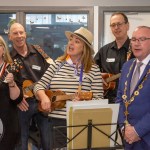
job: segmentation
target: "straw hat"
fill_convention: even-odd
[[[94,51],[92,45],[93,39],[93,35],[90,31],[83,27],[80,27],[79,29],[73,32],[69,31],[66,31],[65,34],[68,39],[69,39],[71,35],[75,35],[76,36],[85,42],[89,47],[92,51],[92,54],[94,54]]]

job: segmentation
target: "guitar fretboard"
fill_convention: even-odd
[[[110,77],[105,80],[106,82],[107,83],[108,83],[115,80],[116,79],[118,79],[121,75],[121,73],[114,75]]]

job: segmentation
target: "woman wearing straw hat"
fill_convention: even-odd
[[[79,100],[80,98],[79,94],[78,93],[83,92],[87,92],[92,91],[93,95],[93,99],[96,99],[103,98],[103,86],[99,68],[94,62],[92,55],[94,54],[94,51],[92,47],[93,37],[92,33],[90,31],[83,27],[82,27],[77,30],[73,32],[67,31],[66,30],[65,34],[68,40],[68,45],[67,43],[66,49],[63,56],[59,57],[53,64],[51,64],[39,82],[35,85],[34,90],[35,95],[37,96],[41,103],[41,108],[46,111],[51,112],[49,116],[51,117],[51,123],[54,125],[66,125],[66,117],[65,108],[58,109],[56,108],[52,108],[53,104],[53,103],[50,102],[49,98],[45,93],[45,88],[46,90],[48,86],[51,91],[58,91],[58,90],[62,91],[66,94],[72,94],[76,93],[74,100]],[[58,142],[54,141],[57,146],[57,147],[61,147],[66,141],[67,140],[60,136],[55,139],[59,141]]]

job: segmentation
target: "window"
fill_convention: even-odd
[[[88,15],[87,13],[75,14],[76,13],[71,14],[67,13],[61,14],[57,13],[41,14],[28,14],[27,12],[26,17],[26,25],[27,39],[28,43],[34,44],[38,44],[43,47],[46,52],[51,58],[55,60],[58,56],[61,56],[64,52],[66,45],[68,41],[66,38],[65,33],[65,31],[73,31],[83,26],[87,28],[88,27],[88,23],[87,21]]]
[[[10,45],[10,43],[8,39],[8,31],[9,27],[16,19],[16,14],[12,13],[0,13],[0,34],[4,39],[8,45],[9,47]]]
[[[37,44],[43,47],[47,54],[54,59],[63,54],[65,47],[67,43],[67,40],[65,36],[65,31],[73,31],[82,26],[86,27],[87,28],[92,32],[93,32],[94,14],[94,7],[78,7],[80,6],[72,7],[54,7],[50,6],[44,7],[43,6],[35,7],[30,6],[26,7],[20,6],[22,7],[15,7],[11,6],[3,7],[0,6],[0,20],[1,18],[0,27],[1,34],[8,43],[9,45],[10,50],[12,48],[11,43],[8,39],[8,35],[7,35],[10,22],[12,23],[14,20],[20,23],[25,27],[27,34],[27,42],[34,44]]]

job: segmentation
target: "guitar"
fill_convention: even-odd
[[[23,83],[23,87],[22,87],[24,95],[28,95],[26,96],[31,97],[34,95],[32,91],[36,83],[37,82],[34,83],[30,80],[25,80]]]
[[[52,111],[57,108],[60,109],[64,107],[66,103],[67,100],[73,100],[75,98],[75,94],[68,94],[68,95],[61,91],[54,91],[54,92],[50,90],[45,90],[46,95],[48,96],[51,102],[52,103],[51,108]],[[79,95],[80,100],[91,100],[93,95],[91,91],[89,92],[80,92]],[[38,110],[39,108],[39,111],[43,112],[47,112],[41,108],[41,104],[39,103]]]
[[[103,84],[104,91],[104,95],[107,95],[105,94],[109,91],[107,90],[111,90],[115,89],[116,85],[116,82],[111,82],[117,79],[121,76],[121,73],[119,73],[115,75],[111,74],[103,74],[102,77],[107,84],[108,85]]]

